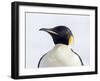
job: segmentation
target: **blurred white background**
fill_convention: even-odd
[[[63,25],[69,27],[72,32],[74,36],[74,39],[73,50],[80,55],[83,61],[84,65],[89,65],[90,59],[90,16],[88,15],[73,15],[53,14],[36,13],[26,13],[26,68],[37,68],[38,63],[41,57],[55,46],[53,42],[52,37],[47,33],[43,31],[39,31],[39,29],[44,28],[52,28],[56,26]]]
[[[1,0],[0,3],[0,81],[14,81],[14,80],[10,78],[11,70],[11,2],[14,1],[16,0],[14,0]],[[98,41],[100,41],[100,22],[99,24],[100,20],[100,0],[21,0],[22,1],[38,2],[46,3],[50,3],[65,4],[80,5],[94,6],[98,6],[98,30],[99,32],[98,31],[99,38],[98,36]],[[47,78],[31,79],[27,79],[24,81],[99,81],[100,79],[100,73],[96,75],[89,75],[75,76],[71,76],[59,77]],[[98,44],[98,68],[100,68],[100,42]],[[100,69],[97,70],[100,72]],[[19,0],[17,0],[17,1],[21,1]],[[19,80],[22,81],[24,80]],[[42,31],[41,33],[43,33]],[[45,35],[47,35],[46,33]]]

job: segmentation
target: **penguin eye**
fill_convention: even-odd
[[[67,31],[65,30],[62,29],[62,28],[58,28],[54,30],[56,33],[63,34]]]
[[[54,31],[57,32],[61,32],[62,31],[61,28],[55,28]]]

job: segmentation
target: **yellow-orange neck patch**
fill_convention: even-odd
[[[73,41],[73,36],[69,36],[68,43],[68,45],[72,45]]]

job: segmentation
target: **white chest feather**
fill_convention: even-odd
[[[79,57],[71,51],[70,47],[69,47],[65,45],[59,44],[57,45],[43,57],[40,63],[40,66],[38,67],[56,67],[61,66],[59,67],[66,66],[81,66],[81,63]]]

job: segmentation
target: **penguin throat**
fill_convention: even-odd
[[[70,36],[63,35],[65,36],[51,34],[52,37],[55,44],[63,44],[68,45],[72,45],[73,39],[73,38],[70,34]]]
[[[54,36],[53,39],[54,43],[57,44],[62,44],[69,45],[68,41],[69,40],[65,37]]]

